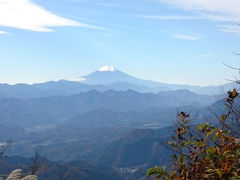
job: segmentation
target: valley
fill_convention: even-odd
[[[170,138],[173,131],[177,112],[186,111],[196,118],[195,124],[205,121],[207,116],[212,113],[208,109],[223,96],[219,95],[205,95],[197,94],[186,89],[170,90],[152,92],[145,92],[143,89],[148,90],[152,89],[153,86],[146,88],[149,81],[144,81],[141,85],[137,83],[133,86],[131,76],[123,75],[128,79],[120,85],[132,86],[134,90],[124,87],[123,90],[117,85],[119,80],[124,80],[121,73],[115,74],[115,71],[100,71],[89,76],[91,80],[91,85],[68,81],[50,82],[41,84],[8,86],[0,87],[0,93],[4,93],[8,92],[7,96],[0,99],[0,142],[3,143],[11,140],[12,144],[6,154],[11,157],[21,157],[30,158],[33,154],[33,148],[37,146],[41,146],[41,156],[56,164],[63,165],[80,160],[95,165],[106,165],[116,170],[116,173],[122,174],[123,178],[137,179],[143,177],[142,173],[148,168],[157,164],[162,165],[168,162],[170,158],[170,154],[165,148],[161,146],[161,141]],[[103,82],[97,78],[106,79],[106,74],[113,73],[110,87],[106,83],[98,84],[95,82]],[[11,87],[11,92],[5,89]],[[140,87],[143,88],[139,91],[135,90]],[[75,167],[79,168],[80,164]],[[84,77],[88,80],[88,76]],[[17,163],[21,164],[21,160]]]

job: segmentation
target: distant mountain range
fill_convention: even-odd
[[[120,86],[122,88],[124,88],[120,90],[126,89],[134,85],[136,86],[143,91],[155,92],[172,90],[187,89],[198,94],[209,94],[207,95],[219,94],[223,93],[223,92],[233,88],[236,85],[233,83],[228,83],[221,86],[209,86],[205,87],[197,86],[186,85],[174,84],[170,84],[147,80],[136,78],[125,73],[112,66],[103,66],[98,70],[85,76],[83,76],[77,79],[79,82],[91,85],[105,85],[109,86],[110,85],[114,88],[113,84]]]
[[[217,101],[219,97],[195,94],[187,90],[181,90],[162,92],[157,94],[151,93],[140,93],[132,90],[122,91],[116,91],[110,90],[103,92],[101,92],[94,90],[69,96],[59,96],[39,98],[25,100],[13,98],[9,98],[0,100],[0,124],[16,125],[25,127],[58,123],[71,118],[80,114],[103,108],[114,111],[119,112],[133,111],[140,112],[153,108],[159,109],[166,108],[173,108],[177,109],[178,107],[187,106],[201,107],[208,106]]]
[[[0,99],[11,97],[26,99],[56,96],[71,95],[92,90],[103,91],[109,90],[124,91],[130,89],[141,93],[146,92],[151,92],[156,93],[166,91],[178,90],[182,89],[186,89],[193,92],[198,94],[209,95],[213,95],[224,94],[224,92],[231,89],[236,85],[233,83],[229,83],[222,86],[209,86],[205,87],[185,85],[171,84],[162,83],[148,80],[145,80],[133,77],[122,72],[111,66],[104,66],[96,71],[88,75],[78,78],[74,81],[65,80],[53,81],[43,83],[33,84],[34,85],[22,84],[11,85],[7,84],[0,84]]]
[[[104,164],[108,164],[114,167],[129,167],[127,168],[141,166],[149,167],[157,165],[166,165],[171,158],[171,154],[168,149],[162,145],[162,141],[166,141],[171,139],[174,134],[175,126],[171,126],[158,129],[137,129],[132,131],[125,134],[120,138],[110,143],[104,145],[101,150],[97,151],[93,161]]]
[[[144,176],[146,168],[159,164],[165,164],[169,159],[169,152],[159,145],[160,141],[172,135],[173,123],[176,119],[177,112],[182,111],[190,113],[194,119],[194,123],[199,123],[209,117],[216,123],[216,117],[209,112],[209,108],[218,115],[224,111],[222,96],[218,95],[221,88],[228,90],[234,87],[233,83],[226,84],[222,87],[214,86],[207,87],[167,84],[135,78],[122,72],[111,66],[104,66],[98,70],[74,81],[64,80],[41,83],[31,85],[25,84],[10,85],[6,84],[0,84],[0,147],[9,140],[13,140],[11,148],[7,150],[8,155],[27,157],[31,156],[32,147],[38,144],[41,146],[43,155],[50,160],[48,170],[41,178],[52,179],[56,177],[53,173],[69,172],[67,180],[80,175],[80,179],[124,179],[123,174],[129,179],[135,180]],[[14,157],[9,157],[4,161],[13,168],[13,163],[24,163],[30,159]],[[109,170],[102,166],[92,165],[96,163],[112,166]],[[1,171],[1,158],[0,160],[0,173]]]

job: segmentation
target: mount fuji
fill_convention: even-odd
[[[147,80],[142,79],[134,77],[123,72],[112,66],[104,66],[99,69],[85,76],[83,76],[74,80],[66,80],[52,81],[30,85],[26,84],[17,84],[13,85],[5,84],[0,84],[0,99],[3,99],[11,97],[25,99],[37,98],[55,96],[73,95],[74,94],[95,90],[102,92],[109,90],[120,91],[133,90],[142,93],[157,93],[165,91],[188,90],[197,94],[204,95],[217,95],[222,94],[236,86],[234,83],[229,83],[222,86],[209,86],[205,87],[188,85],[170,84]]]
[[[210,95],[221,94],[225,92],[223,91],[227,91],[235,86],[234,83],[228,83],[221,86],[208,86],[204,87],[198,86],[185,85],[177,84],[170,84],[137,78],[127,74],[119,70],[113,66],[107,66],[105,65],[94,72],[76,79],[78,82],[90,85],[102,85],[110,87],[113,89],[121,90],[128,89],[132,89],[136,90],[143,92],[156,92],[174,90],[186,89],[198,94],[203,94]]]
[[[109,85],[119,83],[123,84],[125,83],[127,85],[132,84],[140,86],[146,86],[151,88],[155,88],[164,85],[163,83],[156,82],[148,80],[139,79],[129,75],[119,70],[113,66],[103,66],[96,71],[85,76],[83,76],[77,79],[79,82],[91,85]]]

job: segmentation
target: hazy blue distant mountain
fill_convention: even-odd
[[[25,84],[18,84],[14,85],[4,84],[0,84],[0,99],[7,98],[5,97],[10,97],[24,99],[28,99],[46,97],[57,96],[70,95],[89,91],[95,89],[99,91],[105,91],[109,89],[110,88],[99,85],[97,86],[84,84],[73,81],[59,80],[61,81],[52,81],[44,83],[40,83],[31,85]]]
[[[169,84],[166,86],[172,89],[187,89],[198,94],[202,94],[215,95],[223,95],[228,91],[233,89],[234,88],[238,87],[239,86],[235,83],[225,83],[227,84],[216,86],[208,86],[204,87],[196,86],[185,85]]]
[[[97,154],[95,160],[96,162],[104,164],[108,164],[114,167],[132,167],[141,166],[145,165],[147,167],[157,165],[161,165],[166,164],[171,157],[168,149],[166,149],[161,145],[161,141],[165,141],[171,138],[174,133],[175,126],[171,126],[158,129],[138,129],[127,133],[117,140],[108,144],[105,144],[100,151],[95,154]]]
[[[86,92],[94,89],[100,91],[105,91],[109,89],[108,87],[101,85],[89,85],[80,83],[75,81],[60,80],[58,81],[53,81],[42,83],[37,84],[33,84],[33,87],[44,90],[49,90],[53,91],[54,90],[61,90],[62,94],[65,95],[70,95],[79,93],[84,92]]]
[[[10,97],[4,94],[0,93],[0,99],[3,99],[8,98]]]
[[[150,109],[146,109],[146,110],[140,112],[130,111],[120,112],[102,108],[103,109],[99,109],[95,110],[82,114],[79,115],[72,118],[63,125],[66,126],[71,126],[85,128],[90,128],[88,127],[94,128],[107,127],[111,128],[120,127],[126,127],[139,128],[143,127],[154,128],[167,126],[172,124],[175,119],[176,115],[175,113],[177,109],[175,108]],[[184,108],[179,108],[182,109],[186,109],[191,110],[189,109],[191,108],[188,107]]]
[[[140,92],[157,92],[165,90],[171,90],[164,87],[160,87],[155,89],[144,86],[137,85],[126,82],[116,82],[112,84],[106,85],[90,85],[81,83],[74,81],[62,80],[58,80],[60,81],[52,81],[43,83],[33,84],[34,85],[20,84],[13,85],[5,84],[0,84],[0,99],[8,98],[8,97],[24,99],[28,99],[45,97],[71,95],[88,91],[93,90],[101,91],[102,92],[108,90],[117,90],[122,91],[131,89],[132,90]]]
[[[139,92],[153,92],[166,91],[171,89],[164,87],[158,87],[154,89],[146,86],[133,84],[125,81],[118,81],[108,85],[100,84],[96,83],[96,85],[85,84],[74,81],[61,80],[59,81],[52,81],[44,83],[36,84],[33,85],[33,88],[34,87],[45,90],[59,90],[66,95],[77,94],[77,93],[86,92],[92,90],[102,91],[111,90],[123,91],[131,89],[132,90]],[[108,76],[107,79],[110,77],[112,76]]]
[[[204,87],[198,86],[185,85],[177,84],[170,84],[147,80],[136,78],[125,73],[119,70],[112,66],[103,66],[98,70],[85,76],[83,76],[77,79],[79,82],[92,85],[109,85],[113,89],[121,87],[120,91],[121,90],[130,89],[134,86],[138,86],[138,88],[135,87],[134,91],[135,90],[149,92],[155,92],[173,90],[183,89],[187,89],[193,92],[200,94],[209,94],[207,95],[223,94],[230,89],[231,89],[236,85],[233,83],[229,83],[222,86],[208,86]],[[131,84],[130,86],[128,85]]]
[[[43,97],[55,96],[64,95],[64,92],[59,89],[54,89],[50,90],[40,89],[33,86],[32,85],[24,84],[8,85],[10,84],[0,84],[0,99],[7,97],[19,98],[24,99],[34,98]]]
[[[0,84],[0,99],[8,98],[13,97],[11,98],[29,99],[45,97],[58,96],[62,96],[71,95],[88,91],[95,90],[103,92],[103,91],[112,90],[123,91],[131,89],[132,90],[140,92],[157,92],[165,90],[171,90],[164,87],[159,87],[154,89],[146,86],[142,86],[133,84],[126,82],[116,82],[112,84],[106,85],[90,85],[81,83],[74,81],[61,80],[57,81],[53,81],[42,83],[35,84],[31,85],[25,84],[18,84],[14,85],[4,84]]]
[[[147,86],[141,85],[136,85],[131,83],[125,82],[119,82],[121,81],[117,82],[107,85],[108,88],[114,90],[122,91],[131,89],[132,90],[139,92],[152,92],[157,93],[161,91],[167,91],[172,89],[162,86],[160,86],[155,88],[151,88]]]
[[[162,92],[157,94],[149,93],[140,93],[131,90],[125,91],[116,91],[110,90],[105,92],[101,92],[94,90],[91,91],[69,96],[49,97],[25,100],[17,99],[13,98],[0,100],[0,123],[24,126],[50,124],[63,121],[80,114],[102,108],[120,112],[127,111],[137,111],[139,112],[149,108],[159,108],[157,109],[165,108],[187,106],[207,106],[215,102],[217,98],[212,96],[202,95],[198,95],[186,90],[182,90],[166,92]]]
[[[99,84],[103,85],[107,85],[119,82],[131,83],[132,84],[140,86],[146,86],[151,88],[153,87],[157,87],[163,85],[162,83],[136,78],[125,73],[124,73],[112,66],[103,66],[103,67],[96,71],[88,75],[79,78],[79,82],[80,82],[93,85]]]
[[[208,95],[223,94],[227,91],[233,88],[236,85],[233,83],[229,83],[222,86],[214,86],[202,87],[198,86],[182,85],[161,83],[153,81],[136,78],[122,72],[111,66],[105,66],[90,74],[77,79],[76,81],[63,80],[46,82],[44,83],[39,83],[31,85],[25,84],[17,84],[13,85],[5,84],[0,84],[0,99],[5,99],[3,98],[10,97],[24,99],[38,98],[45,97],[71,95],[88,91],[93,90],[101,91],[102,92],[108,90],[118,90],[122,91],[130,89],[139,92],[151,92],[156,93],[166,91],[174,90],[187,89],[195,93]]]
[[[119,112],[107,109],[99,109],[84,113],[57,124],[25,128],[26,129],[14,127],[1,126],[0,131],[5,132],[5,133],[0,134],[0,142],[5,142],[10,139],[17,142],[9,152],[14,155],[28,156],[32,149],[31,148],[33,144],[41,143],[40,144],[43,148],[45,156],[51,160],[67,160],[82,159],[88,161],[92,161],[96,158],[96,153],[95,149],[100,147],[105,144],[120,138],[124,134],[136,128],[145,128],[154,129],[171,125],[175,122],[177,111],[186,111],[190,113],[194,116],[199,117],[198,120],[205,119],[201,116],[206,112],[206,108],[186,107],[181,107],[177,108],[173,107],[171,108],[150,108],[140,112],[129,111]],[[11,133],[15,130],[16,128],[16,133]]]

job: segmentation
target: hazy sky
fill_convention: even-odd
[[[233,52],[240,52],[240,0],[133,0],[14,0],[0,0],[0,83],[30,83],[64,79],[72,79],[89,73],[104,65],[112,65],[121,70],[136,77],[170,83],[192,84],[199,85],[218,85],[234,77],[237,73],[223,65],[223,62],[236,67],[240,65],[240,56],[236,56]]]

